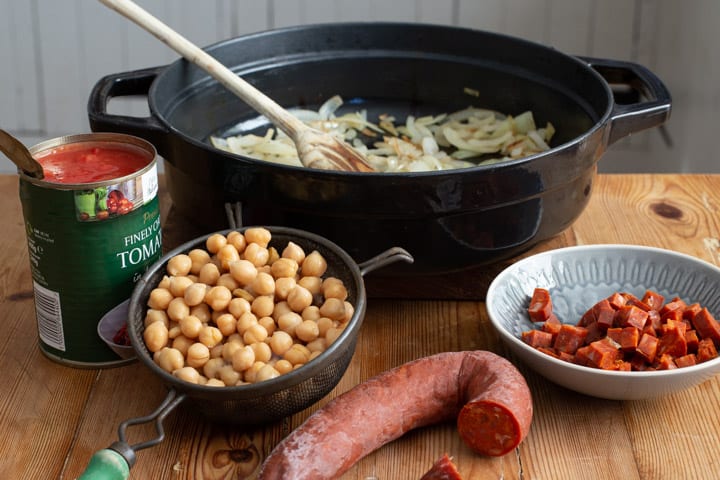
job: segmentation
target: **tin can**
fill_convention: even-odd
[[[84,168],[92,174],[93,167],[74,159],[64,167],[68,170],[70,183],[60,183],[55,179],[35,179],[20,172],[19,192],[24,218],[33,285],[40,349],[51,359],[70,366],[96,368],[119,365],[133,360],[120,358],[98,335],[98,322],[108,312],[129,298],[135,283],[150,266],[160,258],[162,251],[156,149],[147,141],[130,135],[110,133],[94,133],[61,137],[43,142],[29,149],[42,165],[44,159],[48,166],[56,154],[74,149],[89,153],[82,160],[103,158],[104,153],[120,151],[126,158],[116,158],[117,164],[108,166],[125,172],[116,177],[87,182],[76,172]],[[132,158],[135,164],[129,165],[128,158]],[[48,173],[51,167],[43,165]]]

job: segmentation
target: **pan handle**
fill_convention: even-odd
[[[585,62],[602,76],[612,87],[629,89],[641,96],[637,102],[625,104],[615,103],[610,119],[611,125],[608,146],[625,137],[636,132],[662,125],[669,119],[671,108],[671,96],[667,88],[655,74],[643,66],[632,62],[580,57]]]
[[[108,103],[112,98],[128,96],[147,96],[152,83],[165,67],[153,67],[144,69],[107,75],[99,80],[94,86],[90,94],[87,107],[90,126],[93,131],[110,131],[124,133],[137,136],[146,139],[156,147],[160,153],[164,154],[164,143],[169,131],[152,113],[147,117],[135,117],[110,114],[107,109]]]
[[[135,453],[140,450],[154,446],[163,441],[165,435],[162,423],[169,413],[175,409],[185,398],[186,394],[179,394],[175,389],[170,389],[164,400],[153,413],[147,416],[129,419],[122,423],[118,429],[119,440],[113,443],[110,447],[96,452],[91,458],[85,470],[76,480],[127,480],[129,476],[129,471],[135,462]],[[129,426],[154,422],[157,434],[156,438],[132,445],[126,442],[126,431]]]
[[[358,265],[361,275],[364,276],[368,273],[383,267],[387,265],[401,260],[409,263],[413,263],[414,259],[409,252],[400,247],[393,247],[364,262],[363,262]]]

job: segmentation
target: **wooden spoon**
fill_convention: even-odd
[[[0,150],[19,168],[28,176],[39,179],[44,179],[44,174],[43,169],[41,165],[32,155],[21,141],[0,128]]]
[[[349,145],[327,133],[309,127],[271,99],[238,76],[207,53],[130,0],[98,0],[127,18],[162,41],[189,61],[199,66],[259,113],[264,115],[278,128],[290,137],[294,142],[302,164],[307,167],[324,169],[367,172],[374,171],[363,155]]]

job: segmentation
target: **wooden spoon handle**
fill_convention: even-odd
[[[159,39],[186,59],[200,67],[253,108],[257,112],[263,114],[274,124],[291,138],[296,138],[297,133],[307,129],[306,125],[270,98],[241,78],[200,48],[132,1],[128,0],[98,0],[108,7],[116,11]]]

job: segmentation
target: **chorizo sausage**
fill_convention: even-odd
[[[456,467],[449,456],[446,453],[436,461],[428,472],[423,475],[420,480],[463,480]]]
[[[382,373],[342,394],[317,411],[279,443],[263,463],[257,480],[304,479],[320,480],[336,478],[369,453],[413,429],[457,418],[458,433],[468,446],[479,454],[499,456],[512,451],[526,436],[531,425],[533,407],[530,391],[521,373],[506,359],[488,351],[444,352],[418,359]]]

